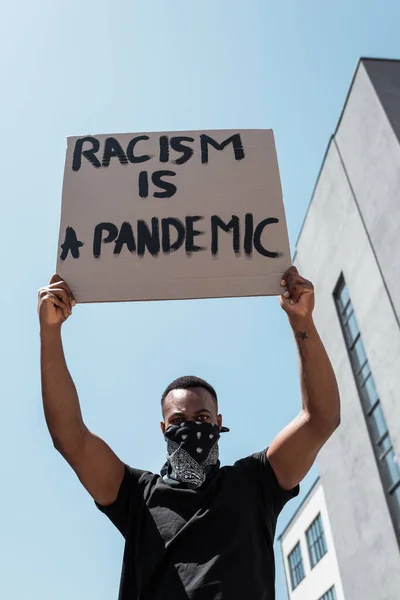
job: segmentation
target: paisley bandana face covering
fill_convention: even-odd
[[[215,424],[192,421],[169,427],[166,431],[164,436],[167,443],[167,461],[162,470],[161,474],[165,480],[172,484],[183,483],[194,489],[200,487],[212,471],[219,466],[219,450],[218,443],[221,432],[230,431],[225,427],[221,429]]]

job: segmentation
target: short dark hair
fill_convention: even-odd
[[[181,389],[203,388],[212,396],[218,407],[218,401],[216,392],[214,388],[205,380],[195,376],[183,376],[176,379],[168,385],[163,394],[161,398],[161,404],[162,406],[166,397],[171,391]]]

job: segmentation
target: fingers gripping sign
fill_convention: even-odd
[[[38,295],[38,310],[41,326],[60,326],[71,315],[73,307],[76,303],[72,294],[67,284],[63,281],[59,275],[55,274],[51,279],[49,285],[40,289]]]
[[[311,317],[314,307],[315,302],[314,293],[314,287],[312,283],[300,275],[296,267],[292,266],[287,270],[283,276],[281,283],[282,288],[285,288],[280,298],[280,302],[281,306],[285,311],[290,319],[307,318]]]

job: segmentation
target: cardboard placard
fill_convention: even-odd
[[[57,271],[68,284],[78,302],[125,301],[273,295],[279,294],[281,276],[290,265],[290,252],[274,138],[272,130],[217,130],[163,133],[101,135],[68,138],[63,188]]]

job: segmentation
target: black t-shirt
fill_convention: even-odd
[[[121,578],[119,600],[274,600],[275,571],[273,545],[277,517],[287,501],[298,494],[300,488],[287,492],[280,487],[264,451],[238,461],[232,466],[221,467],[201,488],[196,490],[168,485],[159,475],[125,466],[125,474],[117,499],[111,506],[98,508],[107,515],[126,539]]]

